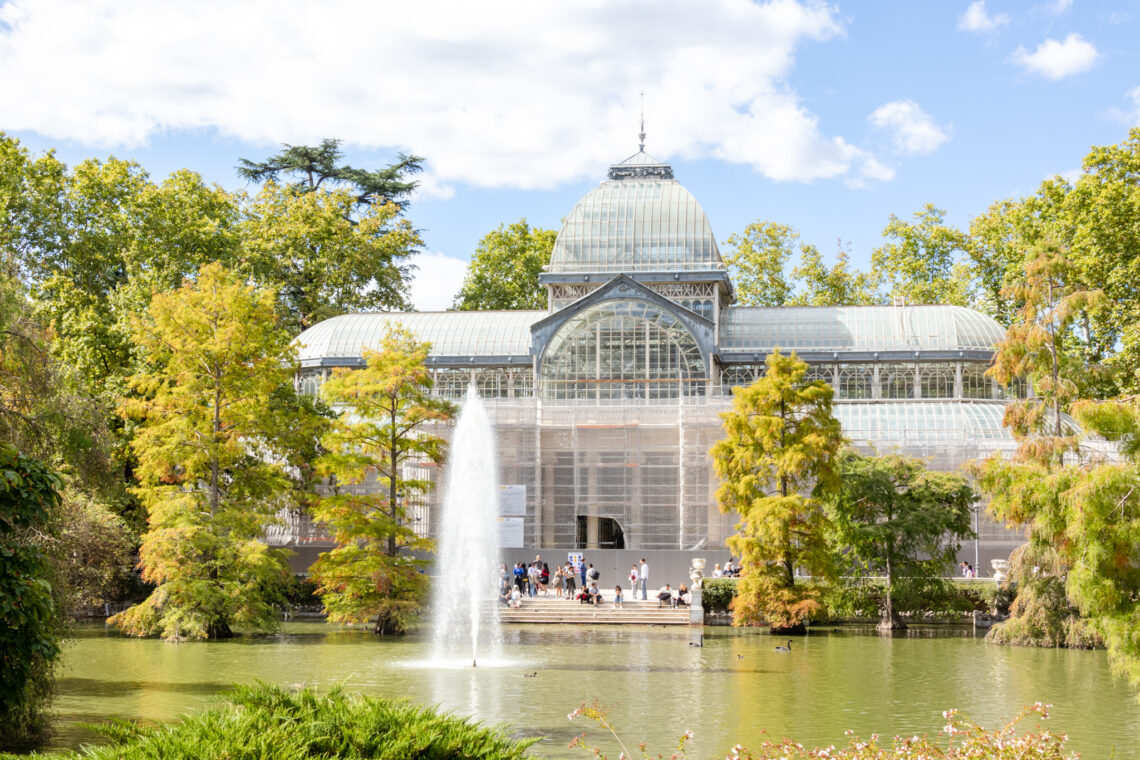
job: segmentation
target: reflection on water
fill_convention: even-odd
[[[231,684],[258,680],[324,689],[337,684],[368,694],[405,697],[490,723],[503,723],[514,736],[548,738],[534,748],[537,754],[566,757],[568,740],[586,730],[605,745],[593,727],[566,718],[580,703],[596,700],[610,708],[612,722],[629,742],[648,741],[650,750],[670,754],[680,733],[693,729],[692,757],[719,757],[735,743],[756,744],[764,737],[791,736],[807,744],[843,743],[845,729],[887,735],[938,732],[944,709],[955,707],[987,727],[994,727],[1034,700],[1054,703],[1050,727],[1070,734],[1070,747],[1091,758],[1140,756],[1140,709],[1124,685],[1113,680],[1102,652],[993,647],[960,631],[920,631],[904,638],[886,638],[846,629],[795,640],[791,653],[776,652],[774,638],[752,631],[706,629],[705,648],[691,647],[684,628],[543,626],[506,628],[502,661],[478,667],[427,668],[428,637],[378,638],[366,630],[330,627],[322,623],[290,623],[278,634],[216,642],[173,644],[120,637],[99,626],[83,627],[65,651],[56,703],[59,730],[51,746],[73,747],[93,737],[77,724],[112,717],[162,721],[199,708]]]

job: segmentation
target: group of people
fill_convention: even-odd
[[[959,566],[963,578],[973,578],[977,577],[976,572],[972,565],[968,562],[962,561]]]
[[[719,563],[715,565],[712,575],[713,578],[730,577],[738,577],[739,575],[740,569],[738,565],[734,565],[731,556],[728,561],[724,564],[723,568]]]
[[[603,593],[599,587],[601,572],[580,556],[555,567],[552,573],[550,566],[537,555],[532,563],[517,562],[510,571],[506,564],[502,565],[500,579],[500,602],[509,607],[516,608],[521,606],[523,597],[549,596],[552,588],[554,597],[599,606],[604,602]],[[683,582],[677,589],[666,583],[656,592],[658,606],[682,607],[692,605],[692,594]],[[629,572],[629,591],[632,598],[648,599],[649,565],[643,557],[641,562],[632,565]],[[717,564],[712,577],[734,576],[739,572],[730,559],[723,568]],[[626,590],[619,584],[614,587],[613,603],[616,608],[623,608]]]

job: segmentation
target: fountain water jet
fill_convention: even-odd
[[[493,431],[486,409],[472,384],[468,389],[450,445],[436,559],[433,625],[433,660],[438,663],[463,657],[468,653],[474,667],[480,659],[491,659],[497,655],[500,643],[497,601],[499,571],[498,508],[499,496],[497,450]]]

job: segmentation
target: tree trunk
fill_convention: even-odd
[[[884,601],[881,610],[880,621],[876,628],[881,632],[886,632],[906,630],[907,626],[893,605],[892,561],[889,552],[886,557],[886,585]]]
[[[233,632],[226,621],[218,619],[210,623],[207,630],[207,637],[210,639],[221,639],[230,638],[234,636]]]
[[[398,494],[397,469],[398,465],[397,443],[397,414],[396,403],[393,398],[391,407],[390,422],[391,426],[390,455],[389,513],[394,522],[398,524],[397,500]],[[396,536],[394,531],[388,537],[388,556],[396,556],[397,552]]]

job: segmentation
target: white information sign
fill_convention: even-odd
[[[527,486],[523,485],[499,485],[499,514],[503,517],[524,517],[526,513]]]
[[[501,548],[519,548],[524,546],[524,518],[520,517],[498,517],[499,531],[499,542]]]

